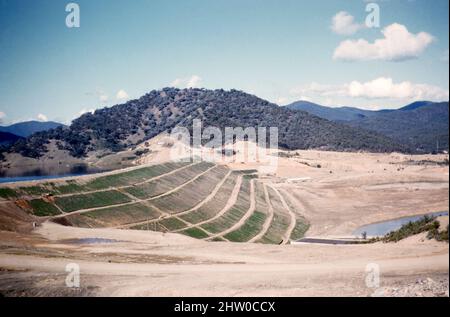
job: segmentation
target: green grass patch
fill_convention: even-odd
[[[267,217],[267,214],[257,211],[255,211],[247,220],[242,227],[236,230],[225,235],[224,237],[230,241],[237,242],[248,242],[251,238],[255,236],[261,231]]]
[[[41,199],[36,199],[28,201],[29,205],[32,207],[34,215],[42,217],[47,216],[52,216],[56,215],[60,213],[56,206],[52,204]]]
[[[47,188],[42,186],[31,186],[27,187],[20,187],[19,190],[29,195],[36,196],[41,196],[50,192],[51,191]]]
[[[130,202],[130,198],[124,194],[118,191],[112,190],[110,191],[98,192],[87,194],[83,194],[64,197],[56,197],[56,203],[63,211],[67,212],[71,212],[79,210],[86,209],[101,207],[118,204]]]
[[[181,233],[188,236],[199,239],[203,239],[208,237],[208,236],[203,230],[193,227],[194,228],[189,228],[180,232]]]
[[[295,226],[291,234],[290,239],[294,241],[295,241],[304,237],[306,233],[310,226],[308,222],[304,217],[298,216],[297,217]],[[295,212],[296,211],[296,207],[291,200],[287,194],[282,190],[280,192],[289,206],[291,210]]]
[[[107,189],[113,187],[131,186],[137,183],[143,182],[151,178],[163,175],[181,167],[191,164],[191,162],[181,162],[171,163],[173,162],[164,164],[141,168],[126,172],[104,176],[100,176],[93,179],[86,184],[80,183],[73,179],[59,182],[48,182],[33,186],[19,187],[16,192],[9,188],[0,188],[0,196],[7,199],[12,198],[16,198],[24,195],[41,196],[45,194],[61,195],[70,194],[79,194],[84,192]],[[202,163],[198,165],[206,164],[205,165],[210,163]]]
[[[162,226],[170,231],[178,230],[183,228],[186,227],[186,224],[178,219],[173,217],[169,218],[167,218],[160,221],[159,222]]]
[[[258,242],[266,244],[278,244],[283,240],[283,236],[289,226],[290,222],[290,217],[284,214],[275,213],[271,224],[269,228],[262,238]]]
[[[291,218],[288,212],[284,207],[279,197],[273,189],[268,188],[269,198],[271,202],[274,211],[274,215],[271,223],[269,228],[265,234],[258,242],[262,243],[271,244],[278,244],[282,241],[285,234],[289,227],[291,220]]]
[[[231,227],[235,224],[244,216],[248,209],[242,206],[236,206],[229,210],[223,215],[217,219],[213,221],[201,225],[202,228],[210,232],[215,233],[219,233]]]
[[[84,186],[82,186],[72,180],[68,180],[66,184],[62,185],[55,185],[53,186],[53,190],[55,194],[63,194],[61,195],[68,194],[78,193],[89,190]]]
[[[166,196],[153,200],[153,204],[160,209],[165,211],[165,212],[173,214],[185,211],[190,209],[202,202],[214,189],[220,181],[222,181],[228,171],[225,167],[215,167],[182,188]]]
[[[130,229],[139,230],[147,230],[163,232],[168,232],[181,229],[186,227],[185,223],[176,218],[170,217],[172,218],[167,218],[160,221],[151,223],[134,226]]]
[[[296,220],[296,224],[291,234],[290,239],[294,241],[298,240],[304,237],[306,233],[310,226],[306,221],[305,219],[301,218],[297,218]]]
[[[158,195],[163,193],[163,191],[159,191],[157,190],[158,186],[157,182],[152,181],[147,183],[141,184],[137,186],[134,186],[123,189],[130,194],[138,198],[143,199],[151,198]]]
[[[221,237],[216,237],[210,240],[212,242],[226,242],[226,240]]]
[[[178,216],[189,223],[196,224],[201,222],[212,218],[224,208],[228,201],[231,195],[237,179],[237,175],[231,174],[225,182],[220,189],[212,199],[201,207],[196,210],[186,214]]]
[[[96,178],[87,184],[87,188],[93,190],[104,189],[112,187],[125,186],[133,185],[133,184],[145,181],[151,178],[159,176],[186,165],[191,163],[168,163],[166,164],[158,165],[136,169],[131,171]]]
[[[258,170],[256,169],[251,169],[247,170],[235,170],[232,172],[239,174],[253,174],[258,173]]]
[[[0,188],[0,197],[7,199],[13,198],[17,198],[18,196],[17,192],[14,190],[10,188],[6,187],[2,188]]]
[[[201,225],[202,228],[212,233],[219,233],[229,228],[238,222],[245,214],[248,210],[250,206],[250,200],[249,202],[250,194],[250,185],[249,180],[244,179],[238,197],[236,204],[233,207],[220,217],[210,222]]]
[[[151,220],[155,219],[160,216],[159,212],[149,206],[139,203],[128,205],[101,209],[88,212],[83,214],[84,216],[92,218],[111,226],[115,226],[144,221]]]
[[[156,180],[132,186],[124,189],[126,191],[130,194],[141,199],[146,199],[154,197],[160,195],[169,191],[191,180],[200,173],[205,171],[209,168],[213,166],[211,163],[204,162],[188,167],[170,175],[166,175]]]

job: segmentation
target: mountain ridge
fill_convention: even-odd
[[[46,146],[53,141],[59,150],[69,152],[73,157],[82,158],[95,153],[114,153],[137,145],[163,132],[169,132],[176,126],[192,127],[193,119],[202,119],[205,126],[214,126],[223,129],[227,127],[279,127],[279,146],[290,149],[318,149],[342,151],[365,151],[378,152],[409,151],[407,147],[377,133],[370,132],[336,123],[311,115],[306,112],[290,110],[241,91],[234,90],[226,91],[222,89],[211,90],[194,88],[188,89],[165,88],[161,90],[154,90],[138,99],[131,100],[126,103],[97,110],[93,113],[87,113],[74,120],[70,127],[60,127],[42,132],[37,132],[25,140],[20,140],[7,150],[12,153],[19,153],[26,157],[39,158],[46,152]]]
[[[286,106],[290,109],[304,111],[309,113],[331,121],[362,129],[379,133],[411,147],[420,153],[425,153],[448,150],[449,138],[448,131],[449,121],[448,117],[449,113],[449,102],[441,102],[417,101],[395,110],[387,109],[374,111],[348,107],[333,108],[305,102],[299,101]]]
[[[0,132],[8,132],[16,135],[22,137],[28,137],[34,133],[49,130],[55,128],[59,126],[65,126],[61,123],[50,121],[38,121],[33,120],[29,121],[26,121],[13,124],[6,126],[0,126]]]

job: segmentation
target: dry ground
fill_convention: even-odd
[[[310,244],[294,245],[264,245],[252,243],[207,242],[175,234],[115,229],[88,229],[64,227],[53,223],[46,223],[29,233],[0,231],[0,293],[13,296],[25,295],[42,296],[50,295],[160,296],[366,296],[374,295],[403,296],[448,296],[449,244],[428,240],[423,237],[412,237],[396,244],[344,245],[339,246]],[[306,236],[348,236],[360,225],[411,215],[448,210],[448,166],[431,162],[442,162],[449,156],[417,156],[323,152],[317,151],[298,151],[287,158],[280,158],[276,174],[263,177],[264,181],[278,190],[312,226]],[[65,266],[73,261],[81,267],[81,288],[73,291],[64,287]],[[366,287],[366,266],[371,263],[378,264],[381,275],[381,284],[379,288]],[[97,244],[79,244],[76,239],[101,238],[117,240],[113,243]],[[232,168],[258,168],[259,165],[235,163]],[[16,220],[26,223],[32,220],[23,215]],[[0,209],[8,208],[6,204],[0,202]]]
[[[381,273],[380,288],[405,287],[418,280],[430,278],[438,282],[448,283],[448,244],[429,241],[409,240],[395,244],[354,245],[350,246],[308,245],[277,246],[254,244],[237,244],[225,242],[205,242],[173,234],[162,234],[153,232],[110,229],[90,229],[68,228],[47,222],[30,236],[2,235],[2,251],[0,255],[0,265],[4,270],[0,277],[0,291],[6,295],[70,295],[72,290],[65,289],[65,266],[69,263],[80,264],[82,289],[73,291],[73,295],[136,296],[352,296],[370,296],[380,290],[368,288],[365,283],[367,264],[372,263],[379,265]],[[119,240],[115,243],[78,245],[75,240],[92,237]],[[445,292],[431,294],[445,296]]]

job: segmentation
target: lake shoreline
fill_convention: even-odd
[[[370,237],[378,237],[383,236],[391,232],[399,229],[405,224],[412,222],[417,221],[427,216],[431,217],[448,216],[448,211],[441,211],[439,212],[435,212],[418,215],[408,216],[393,219],[382,221],[376,222],[362,226],[355,230],[352,234],[355,236],[361,236],[364,232]]]

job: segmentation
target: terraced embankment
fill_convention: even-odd
[[[36,182],[28,186],[18,184],[2,185],[0,189],[0,199],[12,201],[27,212],[45,220],[50,220],[67,225],[89,228],[121,228],[179,233],[208,241],[256,242],[272,244],[283,244],[303,236],[308,227],[306,221],[297,213],[293,204],[286,199],[276,188],[259,180],[255,171],[235,171],[223,166],[208,162],[179,162],[144,167],[126,171],[86,178],[79,178],[55,181]]]

